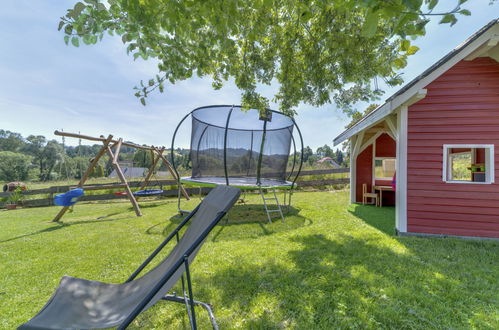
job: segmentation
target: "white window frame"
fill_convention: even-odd
[[[443,159],[442,178],[443,182],[450,183],[473,184],[490,184],[494,183],[495,178],[494,159],[495,155],[494,150],[494,144],[443,144]],[[456,180],[448,180],[449,165],[448,161],[449,157],[449,149],[455,149],[453,148],[460,149],[468,148],[473,149],[477,149],[481,148],[485,149],[485,166],[486,170],[485,177],[485,182],[466,181]]]
[[[396,157],[372,157],[374,158],[373,163],[373,178],[376,180],[390,180],[390,181],[394,178],[392,177],[376,177],[375,172],[376,164],[376,160],[380,160],[391,159],[395,161],[396,162]],[[395,165],[395,172],[396,170],[396,164]]]

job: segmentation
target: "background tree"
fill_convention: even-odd
[[[46,143],[46,138],[40,135],[34,136],[36,135],[29,135],[26,139],[27,142],[23,149],[23,152],[29,155],[33,156],[33,161],[37,163],[39,171],[40,179],[45,171],[45,166],[43,151],[44,147]]]
[[[324,146],[320,147],[316,150],[316,153],[319,158],[328,157],[334,159],[335,155],[335,154],[331,147],[329,147],[326,143]]]
[[[31,157],[22,154],[9,151],[0,151],[0,181],[23,181],[28,179],[29,173],[29,167],[31,163]]]
[[[0,151],[11,151],[16,152],[20,150],[25,144],[24,138],[18,133],[13,132],[6,130],[1,130],[0,128]]]
[[[337,149],[335,155],[334,159],[337,164],[341,166],[345,165],[344,164],[344,159],[343,152],[339,149]]]
[[[313,154],[313,150],[308,146],[307,146],[303,148],[303,161],[304,163],[308,162],[308,160]]]
[[[391,85],[402,83],[397,71],[407,65],[407,57],[419,50],[410,41],[425,34],[425,27],[431,16],[440,16],[440,23],[453,25],[457,20],[456,15],[470,15],[469,11],[460,7],[467,0],[455,0],[456,7],[445,13],[433,12],[440,0],[342,0],[332,1],[312,0],[308,1],[296,0],[226,1],[214,0],[192,1],[158,0],[108,0],[105,4],[98,0],[85,0],[74,5],[61,20],[59,26],[65,33],[65,42],[77,46],[81,43],[94,44],[107,33],[120,35],[127,51],[135,58],[155,58],[158,62],[158,75],[136,87],[136,95],[144,105],[146,96],[153,90],[163,91],[165,82],[174,83],[194,76],[211,76],[214,88],[218,89],[231,77],[242,92],[242,105],[263,109],[270,101],[259,94],[256,87],[260,84],[267,85],[277,81],[279,90],[274,99],[283,111],[288,112],[301,102],[317,106],[333,102],[345,109],[354,102],[372,100],[382,93],[371,80],[381,78]]]

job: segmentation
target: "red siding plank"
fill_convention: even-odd
[[[492,222],[496,223],[499,222],[499,215],[482,215],[478,217],[471,216],[467,214],[461,214],[441,212],[416,211],[415,211],[411,211],[407,214],[410,216],[411,221],[416,218],[421,219],[430,219],[449,220],[454,221],[477,222]]]
[[[499,237],[499,231],[495,230],[482,230],[460,229],[450,227],[444,228],[424,226],[408,225],[408,232],[419,233],[441,234],[448,235],[466,236],[487,237],[492,237],[496,238]]]
[[[466,221],[458,221],[435,219],[423,219],[413,218],[411,221],[411,225],[415,225],[423,227],[423,226],[428,227],[438,227],[445,228],[452,227],[450,228],[469,229],[474,230],[476,229],[497,231],[497,223],[470,222]]]

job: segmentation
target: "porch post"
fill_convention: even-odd
[[[350,202],[355,204],[356,200],[356,160],[355,162],[356,157],[354,154],[355,144],[356,140],[356,136],[350,138],[350,142],[349,140],[350,146]]]
[[[397,232],[407,232],[407,154],[408,122],[408,106],[402,106],[397,114],[397,128],[398,132],[397,137],[396,160],[396,228]]]

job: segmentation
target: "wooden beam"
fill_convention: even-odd
[[[116,148],[114,154],[114,159],[113,157],[112,162],[118,164],[119,155],[122,143],[122,138],[119,138],[118,143],[117,141]]]
[[[408,140],[407,136],[408,126],[408,107],[402,106],[397,115],[397,120],[398,134],[396,156],[396,189],[395,193],[396,211],[395,210],[396,218],[396,229],[398,233],[402,233],[407,232],[407,146]]]
[[[125,184],[121,183],[119,184],[115,184],[97,185],[92,185],[84,186],[83,189],[86,190],[99,190],[112,189],[125,188]],[[70,189],[73,189],[78,187],[70,187]]]
[[[362,131],[357,137],[357,138],[355,142],[354,148],[352,152],[353,159],[357,159],[356,158],[359,152],[362,145],[362,144],[364,137],[364,131]]]
[[[110,157],[113,161],[112,160],[112,165],[116,172],[120,180],[125,186],[124,188],[131,203],[137,216],[142,216],[142,214],[139,206],[136,199],[132,192],[122,171],[116,159],[117,159],[108,145],[107,147],[107,151]]]
[[[155,154],[151,149],[152,163],[144,180],[139,189],[140,190],[142,190],[146,188],[151,178],[154,173],[154,170],[157,164],[160,159],[160,156]],[[162,154],[165,148],[166,147],[160,147],[162,148],[157,151],[158,152]]]
[[[385,119],[387,126],[391,132],[393,136],[393,137],[396,141],[398,137],[397,124],[393,118],[392,116],[387,116]]]
[[[178,187],[180,190],[182,194],[186,199],[186,200],[190,200],[190,198],[187,192],[183,186],[180,182],[179,178],[176,173],[169,161],[167,160],[159,149],[155,148],[156,152],[162,160],[163,162],[167,167],[173,178],[177,181],[178,185]]]
[[[79,188],[81,188],[84,184],[90,174],[97,164],[99,160],[106,152],[113,137],[112,135],[109,135],[108,138],[104,139],[103,143],[103,147],[100,150],[96,156],[91,162],[84,174],[80,179],[80,180],[77,186]],[[64,206],[52,221],[53,222],[58,222],[62,218],[69,208],[70,207]]]
[[[63,132],[56,130],[53,134],[60,136],[70,137],[88,140],[92,141],[103,142],[107,139],[103,137],[94,137],[80,134],[67,132]],[[140,145],[130,142],[122,142],[122,145],[134,148],[145,150],[154,150],[154,146],[144,146]],[[119,141],[117,140],[111,140],[110,142],[115,144]]]

